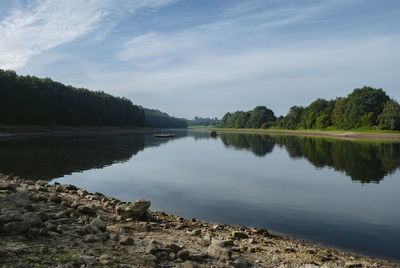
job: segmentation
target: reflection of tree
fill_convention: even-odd
[[[169,141],[169,139],[159,139],[155,138],[151,135],[105,135],[91,136],[63,136],[9,139],[0,141],[0,173],[7,174],[12,173],[17,176],[30,179],[40,179],[49,180],[69,174],[86,170],[105,167],[115,163],[127,161],[135,154],[147,147],[158,146]],[[187,135],[187,131],[180,131],[174,134],[176,139]]]
[[[266,135],[247,135],[232,133],[221,133],[221,139],[224,144],[229,147],[232,146],[238,149],[243,149],[250,150],[257,156],[264,156],[272,151],[275,144],[274,140],[270,136]]]
[[[383,179],[386,175],[394,173],[400,166],[400,143],[360,142],[344,140],[334,140],[321,138],[305,137],[285,135],[270,136],[266,135],[256,135],[223,133],[220,138],[226,146],[241,149],[251,150],[256,156],[263,156],[271,152],[275,144],[281,147],[284,147],[292,158],[305,158],[316,167],[320,168],[325,167],[331,167],[338,171],[344,172],[354,180],[360,181],[364,183],[374,182],[378,182]]]

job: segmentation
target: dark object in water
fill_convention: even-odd
[[[173,134],[158,134],[154,135],[154,137],[161,138],[168,138],[175,137],[175,135]]]
[[[217,134],[217,132],[216,131],[212,131],[211,130],[210,135],[212,138],[216,138]]]

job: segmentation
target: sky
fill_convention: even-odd
[[[114,95],[127,97],[134,103],[150,108],[156,108],[178,117],[191,118],[195,116],[221,118],[225,113],[240,110],[249,110],[259,105],[264,105],[273,110],[276,115],[285,115],[291,106],[298,105],[306,106],[317,98],[332,99],[349,94],[354,89],[365,85],[384,89],[390,97],[400,100],[400,0],[223,0],[4,0],[0,0],[0,69],[13,69],[19,74],[50,78],[68,85],[103,91]]]

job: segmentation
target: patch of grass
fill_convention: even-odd
[[[61,263],[74,263],[78,261],[78,257],[75,255],[67,254],[63,254],[58,257],[58,262]]]

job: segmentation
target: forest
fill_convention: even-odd
[[[220,122],[220,121],[217,117],[213,118],[204,118],[195,116],[192,120],[187,120],[189,126],[206,126],[204,127],[211,126],[219,126]]]
[[[364,86],[363,88],[356,88],[346,97],[340,97],[333,100],[318,99],[314,101],[306,107],[298,106],[291,107],[287,115],[283,116],[275,117],[274,112],[264,106],[257,106],[250,112],[237,111],[233,113],[226,113],[221,121],[221,127],[230,128],[266,128],[295,129],[344,130],[364,128],[372,129],[393,130],[400,130],[400,105],[396,100],[392,99],[381,89]]]
[[[186,128],[187,124],[185,120],[172,117],[157,110],[151,110],[133,104],[132,101],[126,98],[116,97],[101,91],[93,91],[86,89],[69,86],[54,81],[49,78],[39,78],[32,76],[21,76],[10,70],[0,70],[0,125],[29,125],[62,126],[90,126],[147,127],[162,128],[166,127],[181,128]]]

